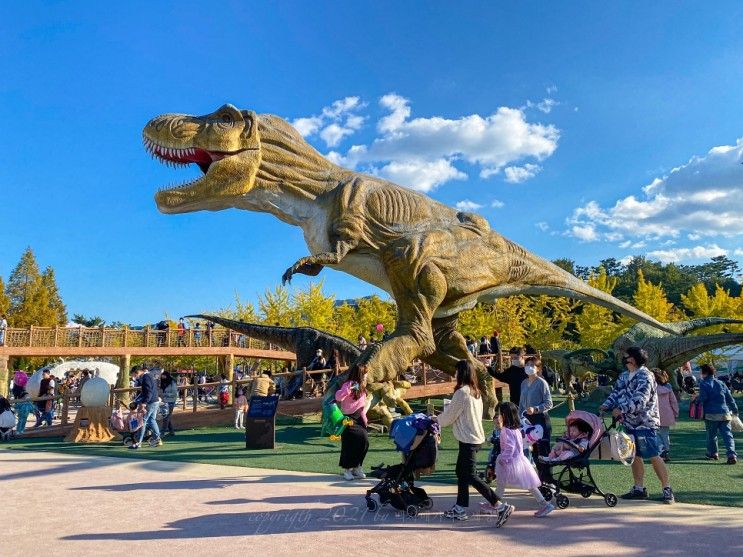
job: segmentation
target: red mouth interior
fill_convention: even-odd
[[[177,164],[185,164],[194,163],[198,165],[205,174],[208,170],[210,164],[234,153],[211,151],[199,148],[170,148],[161,146],[145,138],[144,143],[146,148],[150,154],[166,162]]]

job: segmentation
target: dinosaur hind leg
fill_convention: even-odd
[[[370,380],[374,382],[393,381],[418,357],[424,357],[434,352],[435,348],[431,320],[433,313],[446,295],[446,282],[443,274],[436,266],[428,264],[423,266],[418,274],[408,284],[399,280],[391,280],[398,308],[398,314],[396,328],[390,338],[370,347],[360,356],[358,363],[367,365]],[[394,272],[387,272],[392,279]]]
[[[493,381],[484,364],[475,358],[467,349],[465,338],[455,329],[458,322],[458,316],[432,320],[433,331],[436,348],[434,353],[424,358],[425,362],[454,376],[456,363],[461,360],[469,360],[476,369],[480,389],[483,396],[483,409],[485,417],[492,418],[498,401],[495,392]]]

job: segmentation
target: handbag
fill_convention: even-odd
[[[626,433],[626,432],[615,429],[609,433],[610,445],[611,449],[612,459],[621,463],[627,466],[631,465],[635,457],[635,442],[634,437]]]
[[[689,418],[696,420],[700,420],[704,419],[704,411],[703,404],[697,401],[692,401],[689,406]]]
[[[733,432],[743,432],[743,422],[738,415],[733,415],[731,419],[731,428]]]

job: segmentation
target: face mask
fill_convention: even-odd
[[[524,368],[525,369],[525,373],[530,376],[535,374],[536,372],[536,368],[533,366],[529,365]]]
[[[517,359],[513,359],[512,361],[511,359],[511,365],[519,367],[520,365],[520,361]]]

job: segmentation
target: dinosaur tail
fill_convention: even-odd
[[[681,337],[669,337],[655,340],[654,348],[660,356],[660,364],[665,369],[673,369],[680,366],[703,353],[714,349],[743,344],[743,333],[722,333],[717,334]]]
[[[184,316],[188,318],[197,318],[211,321],[230,329],[244,334],[249,337],[276,344],[287,350],[293,351],[293,339],[296,329],[284,327],[255,324],[233,320],[217,316],[200,314]]]
[[[508,278],[507,282],[496,289],[495,297],[516,295],[520,294],[535,295],[563,296],[599,305],[669,333],[679,334],[674,328],[657,320],[634,307],[602,291],[590,286],[585,282],[552,263],[533,254],[521,247],[505,239],[500,240],[506,242]]]

